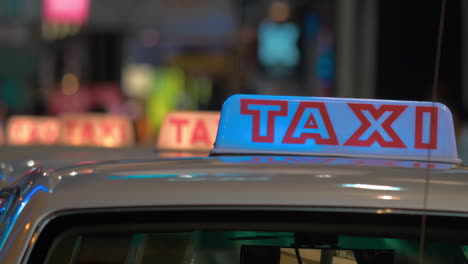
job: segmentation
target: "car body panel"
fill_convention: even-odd
[[[306,209],[311,208],[340,208],[356,210],[371,209],[378,213],[390,213],[394,210],[400,210],[463,213],[468,212],[468,196],[465,195],[468,184],[468,170],[462,167],[440,163],[408,163],[404,161],[388,161],[336,158],[332,160],[327,158],[296,157],[292,159],[288,157],[212,157],[206,158],[168,159],[153,160],[104,162],[89,162],[59,169],[37,170],[23,177],[17,184],[21,189],[21,202],[16,208],[15,218],[0,253],[0,260],[14,264],[25,251],[28,244],[34,244],[40,224],[47,218],[59,212],[74,210],[98,210],[114,208],[138,208],[209,207],[217,208],[252,207],[259,208],[278,207]],[[427,203],[425,208],[425,194],[426,186],[428,191]]]
[[[0,168],[0,188],[11,184],[24,174],[28,172],[31,168],[39,166],[46,169],[58,168],[88,161],[104,161],[117,160],[140,159],[144,159],[188,157],[201,157],[209,155],[207,151],[158,151],[150,147],[116,148],[80,147],[54,146],[50,146],[46,148],[33,146],[23,147],[14,147],[4,146],[4,153],[9,153],[8,156],[1,157]]]

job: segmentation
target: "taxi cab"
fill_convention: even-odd
[[[34,167],[17,181],[0,191],[0,263],[228,263],[245,264],[280,263],[361,264],[380,263],[468,263],[468,197],[466,193],[468,174],[458,158],[451,114],[448,108],[440,103],[306,97],[235,95],[226,101],[221,112],[215,145],[209,157],[169,158],[83,163],[55,169]]]

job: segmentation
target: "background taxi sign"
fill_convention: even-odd
[[[60,138],[60,142],[65,145],[78,146],[116,147],[125,147],[133,145],[135,140],[134,137],[133,128],[130,120],[124,116],[101,114],[68,114],[61,116],[62,126]]]
[[[456,146],[452,117],[448,108],[441,103],[402,101],[333,98],[276,96],[246,95],[234,95],[227,100],[223,106],[220,123],[213,154],[227,153],[284,154],[381,158],[404,160],[426,160],[455,163],[459,163]]]
[[[212,149],[217,132],[220,114],[219,112],[199,112],[181,111],[167,114],[163,122],[160,132],[157,144],[157,149],[174,150],[190,150],[207,151]]]
[[[7,127],[7,143],[11,145],[52,145],[57,143],[60,131],[60,120],[55,117],[46,117],[24,116],[13,116],[8,120]]]

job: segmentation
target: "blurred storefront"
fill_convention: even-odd
[[[164,116],[173,110],[219,110],[223,101],[233,93],[247,93],[397,99],[428,100],[432,77],[437,28],[440,11],[440,0],[432,0],[424,5],[429,10],[415,19],[414,10],[420,10],[418,4],[403,4],[397,1],[353,0],[320,0],[314,1],[292,0],[138,0],[0,0],[0,118],[2,123],[10,114],[25,114],[58,116],[67,113],[93,112],[127,116],[133,122],[139,143],[152,144]],[[446,40],[444,44],[442,74],[443,100],[454,106],[455,117],[463,121],[467,98],[462,71],[467,52],[460,55],[467,34],[460,34],[464,28],[461,23],[466,6],[461,0],[449,2],[448,8]]]
[[[140,142],[148,144],[157,132],[164,116],[173,110],[219,110],[223,101],[230,95],[236,93],[283,94],[297,95],[373,97],[373,81],[366,69],[373,66],[371,55],[363,59],[363,65],[356,67],[353,62],[356,51],[364,41],[366,51],[372,51],[371,44],[375,42],[372,28],[361,34],[349,34],[359,26],[369,24],[376,12],[372,1],[348,1],[344,0],[294,1],[267,0],[263,1],[203,0],[143,0],[136,2],[125,0],[44,0],[40,1],[22,0],[4,2],[5,12],[0,14],[9,24],[0,23],[0,34],[9,34],[8,41],[18,41],[12,45],[0,40],[0,51],[17,64],[0,63],[0,77],[0,95],[13,113],[40,114],[57,116],[66,113],[94,112],[127,115],[134,123]],[[19,55],[12,54],[12,49],[19,49]],[[18,23],[15,17],[22,17]],[[9,44],[10,48],[1,48]]]

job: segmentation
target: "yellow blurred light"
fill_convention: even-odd
[[[74,35],[78,33],[80,31],[81,27],[81,25],[76,24],[72,24],[70,27],[70,33],[68,34],[73,35]]]
[[[53,23],[51,24],[49,24],[51,32],[51,35],[53,39],[57,39],[60,33],[60,25]]]
[[[81,27],[81,25],[65,23],[43,23],[42,26],[42,37],[46,40],[51,41],[63,38],[69,36],[75,35],[80,31]]]
[[[25,230],[28,230],[30,227],[30,223],[28,222],[25,226]]]
[[[394,211],[391,209],[380,209],[376,210],[377,215],[378,214],[391,213]]]
[[[49,41],[54,39],[54,35],[52,29],[52,27],[48,24],[43,24],[42,27],[42,35],[44,39]]]
[[[102,141],[102,145],[105,147],[114,147],[118,146],[120,142],[119,141],[116,137],[104,137]]]
[[[38,235],[37,231],[36,233],[34,233],[30,241],[30,244],[34,244],[36,242]]]
[[[123,89],[125,93],[129,96],[139,98],[145,98],[148,94],[150,90],[154,75],[154,69],[151,65],[141,64],[132,64],[125,67],[122,74],[123,84]]]
[[[72,95],[77,93],[79,89],[79,81],[76,75],[72,74],[68,73],[70,74],[65,74],[62,79],[62,84],[61,86],[63,94],[68,95]]]
[[[377,197],[378,199],[387,200],[399,200],[400,198],[396,196],[386,195],[381,195]]]
[[[289,5],[285,2],[281,1],[277,1],[272,4],[269,11],[269,15],[270,19],[276,22],[282,22],[286,21],[289,17],[290,13]]]

